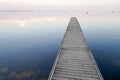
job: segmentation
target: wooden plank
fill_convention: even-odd
[[[59,53],[57,56],[54,64],[50,74],[48,80],[103,80],[103,78],[99,70],[95,60],[91,53],[90,49],[85,39],[79,24],[79,22],[78,22],[76,17],[71,17],[71,18],[66,31],[63,39]]]

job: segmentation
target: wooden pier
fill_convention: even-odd
[[[53,66],[50,74],[48,80],[103,80],[103,78],[101,74],[94,58],[92,54],[91,53],[90,49],[85,39],[79,24],[79,22],[78,22],[76,17],[71,17],[71,19],[69,23],[63,39],[60,50],[56,58],[55,62]]]

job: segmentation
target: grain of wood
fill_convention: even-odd
[[[94,58],[91,53],[89,46],[86,41],[86,39],[85,39],[81,29],[78,21],[76,17],[71,17],[71,18],[66,31],[61,45],[60,51],[56,59],[52,69],[49,77],[48,80],[103,80],[102,76],[98,68]]]

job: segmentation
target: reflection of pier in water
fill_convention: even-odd
[[[47,80],[103,80],[102,76],[98,68],[95,60],[91,53],[91,52],[83,35],[82,31],[78,22],[76,18],[74,17],[72,17],[70,21],[67,29],[63,39],[59,53],[52,68],[51,72],[49,76],[49,79]]]

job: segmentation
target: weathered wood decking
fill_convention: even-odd
[[[103,79],[99,70],[97,66],[96,62],[93,57],[85,39],[83,35],[82,31],[78,22],[76,18],[74,17],[72,17],[69,23],[63,39],[59,53],[56,59],[50,74],[48,80],[103,80]]]

